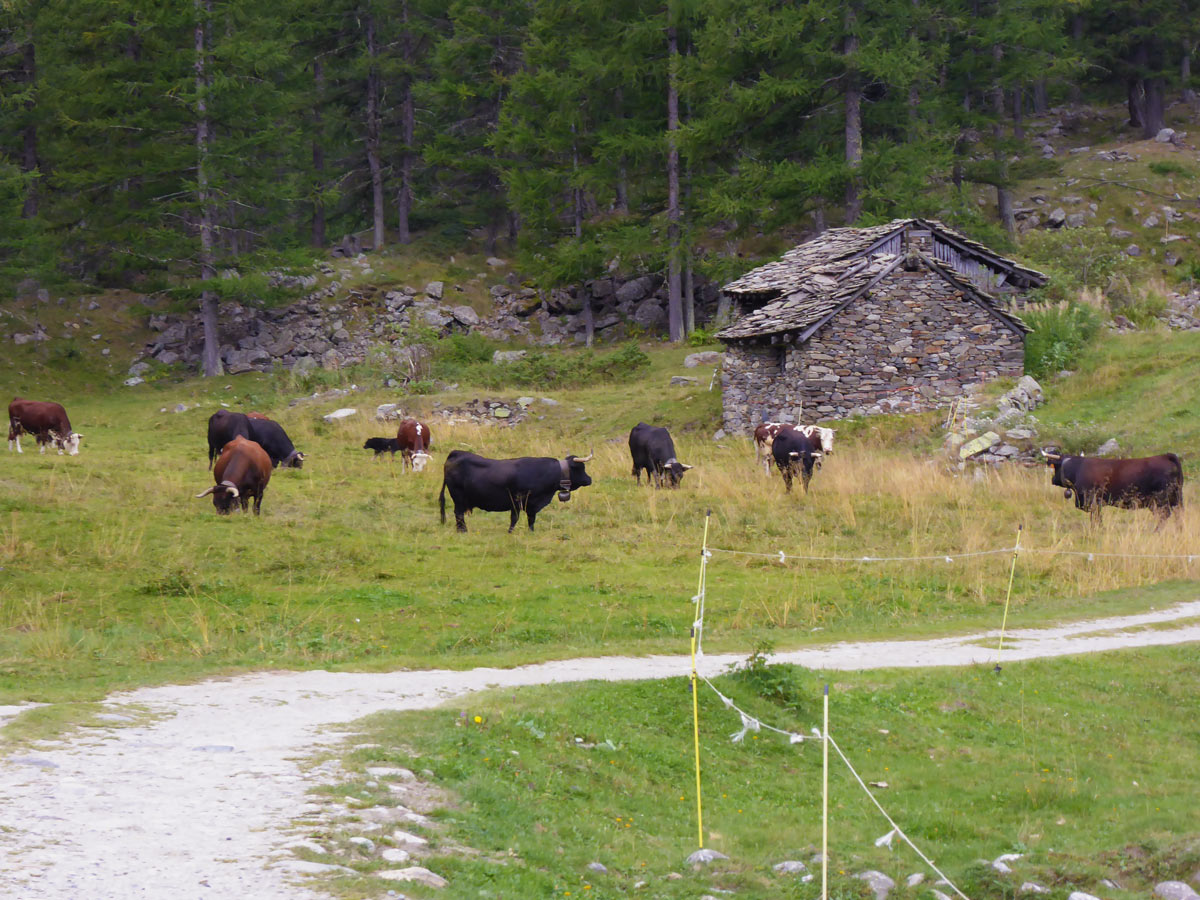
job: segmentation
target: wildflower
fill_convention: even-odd
[[[476,715],[473,721],[477,724],[481,724],[482,722],[482,717],[478,715]]]

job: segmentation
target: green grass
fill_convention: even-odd
[[[377,388],[330,400],[288,404],[287,380],[258,375],[176,383],[165,381],[107,393],[60,394],[85,442],[78,458],[9,454],[0,473],[0,560],[6,584],[0,603],[0,699],[94,700],[117,688],[258,668],[506,665],[586,654],[684,652],[705,510],[713,510],[711,544],[736,550],[843,556],[931,554],[1010,546],[1020,522],[1028,544],[1043,547],[1200,553],[1195,535],[1181,523],[1156,534],[1150,514],[1113,511],[1096,531],[1049,485],[1046,471],[1013,468],[982,480],[964,479],[927,460],[938,415],[842,424],[837,451],[816,476],[811,495],[784,495],[779,479],[761,475],[747,439],[710,440],[719,419],[719,392],[707,390],[707,371],[681,368],[687,350],[644,345],[651,365],[633,381],[548,392],[560,405],[533,404],[531,419],[513,428],[447,427],[431,416],[437,404],[516,394],[469,388],[405,401],[433,427],[435,462],[417,477],[360,449],[364,437],[390,432],[364,415],[348,424],[326,425],[319,415],[349,403],[367,412],[396,395]],[[741,651],[767,638],[782,648],[841,638],[958,632],[998,624],[1009,570],[1005,555],[919,565],[836,565],[717,554],[709,575],[709,649]],[[475,513],[464,536],[439,523],[436,502],[443,455],[456,447],[499,457],[597,452],[588,468],[596,483],[542,513],[537,532],[506,533],[507,515]],[[1195,596],[1197,569],[1185,562],[1100,560],[1029,556],[1018,565],[1011,622],[1021,624],[1138,609]],[[205,420],[220,402],[275,414],[309,458],[303,470],[277,470],[267,490],[263,517],[217,517],[208,501],[193,497],[212,482],[206,464]],[[681,460],[696,466],[678,492],[637,488],[629,474],[627,430],[639,420],[671,426]],[[698,386],[668,386],[670,375],[687,372],[702,379]],[[183,413],[168,412],[179,401],[200,406]]]
[[[1061,439],[1070,450],[1092,452],[1109,437],[1116,437],[1125,455],[1148,455],[1170,451],[1178,453],[1184,460],[1185,477],[1196,477],[1194,462],[1200,459],[1200,380],[1195,376],[1200,359],[1200,332],[1155,332],[1108,336],[1092,344],[1080,359],[1075,375],[1064,382],[1046,381],[1049,404],[1036,415],[1048,428],[1041,429],[1044,436]]]
[[[386,763],[430,772],[425,780],[452,793],[429,830],[433,855],[422,862],[451,881],[443,897],[617,897],[632,893],[636,881],[647,881],[646,897],[683,898],[723,889],[751,898],[818,897],[820,869],[810,861],[820,847],[821,749],[816,741],[796,745],[765,731],[731,743],[740,720],[704,685],[699,699],[706,844],[731,858],[695,872],[684,861],[697,845],[690,700],[686,679],[623,684],[587,683],[479,694],[436,711],[381,714],[366,721],[354,741],[381,745],[352,751],[346,762],[351,771]],[[911,838],[972,898],[1009,898],[1024,879],[1051,887],[1053,900],[1079,889],[1109,897],[1146,896],[1157,880],[1190,879],[1200,861],[1192,786],[1200,775],[1196,754],[1179,752],[1200,739],[1200,725],[1186,715],[1200,668],[1190,647],[1125,652],[1009,665],[998,678],[989,668],[836,674],[831,688],[831,733],[865,780],[888,783],[876,796]],[[890,828],[831,752],[830,811],[831,896],[869,896],[852,874],[878,868],[897,880],[896,898],[926,896],[934,876],[898,838],[891,851],[873,845]],[[816,672],[760,665],[717,681],[719,689],[764,723],[806,734],[821,721],[821,689],[829,679]],[[368,876],[386,863],[349,860],[364,876],[340,881],[345,896],[382,896],[387,885]],[[396,800],[361,773],[329,792],[387,805]],[[770,868],[786,858],[804,860],[819,877],[807,886]],[[980,863],[1008,852],[1024,853],[1012,876],[998,876]],[[926,870],[925,886],[906,890],[904,876]],[[605,864],[607,875],[586,870],[592,860]],[[1103,877],[1114,878],[1124,890],[1102,888]]]

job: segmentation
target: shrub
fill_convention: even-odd
[[[1033,330],[1025,340],[1025,369],[1038,378],[1071,366],[1096,335],[1101,325],[1100,316],[1094,308],[1080,303],[1064,303],[1029,306],[1021,316]]]
[[[1190,178],[1195,176],[1195,172],[1190,168],[1179,163],[1163,160],[1165,161],[1154,161],[1148,164],[1148,168],[1152,173],[1166,177],[1174,175]]]
[[[708,345],[716,342],[715,331],[703,328],[696,328],[687,336],[686,343],[690,346],[696,347]]]
[[[1111,277],[1126,275],[1136,270],[1136,265],[1100,227],[1047,231],[1035,231],[1025,235],[1022,248],[1034,266],[1046,272],[1050,277],[1050,283],[1039,294],[1050,301],[1069,299],[1086,287],[1106,284]]]
[[[1140,328],[1148,327],[1154,325],[1160,316],[1164,315],[1168,306],[1168,299],[1148,285],[1134,289],[1127,278],[1121,277],[1112,279],[1105,293],[1105,297],[1108,308],[1113,315],[1121,315]]]

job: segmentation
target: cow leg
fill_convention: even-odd
[[[785,493],[790,493],[792,486],[792,472],[790,466],[780,466],[780,472],[785,484]]]
[[[462,533],[467,533],[467,528],[465,522],[465,517],[466,509],[460,509],[456,504],[454,512],[456,525],[456,531]]]
[[[808,471],[803,471],[801,475],[802,482],[805,494],[807,494],[809,489],[809,484],[813,475]]]
[[[542,503],[526,501],[525,508],[528,526],[531,533],[534,529],[534,522],[538,513],[550,503],[553,495],[548,495]]]
[[[518,504],[514,503],[510,511],[510,525],[508,531],[511,534],[514,530],[519,519],[521,508]]]
[[[253,511],[256,516],[260,515],[261,505],[263,497],[261,489],[254,497],[254,504]]]

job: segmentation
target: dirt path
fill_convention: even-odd
[[[305,792],[322,777],[301,772],[298,761],[338,736],[327,727],[382,710],[423,709],[481,689],[585,680],[632,680],[678,676],[689,671],[686,657],[576,659],[504,670],[426,671],[367,674],[317,672],[275,673],[137,690],[108,698],[108,715],[125,716],[142,707],[160,716],[149,724],[86,731],[0,761],[0,896],[27,900],[137,900],[191,900],[302,900],[319,896],[297,885],[285,865],[288,821],[310,809]],[[1044,629],[1011,631],[1004,652],[1005,661],[1200,641],[1200,600],[1162,610]],[[946,666],[994,662],[996,631],[952,638],[906,641],[843,643],[776,655],[776,660],[829,669]],[[715,676],[743,655],[703,656],[702,672]]]

